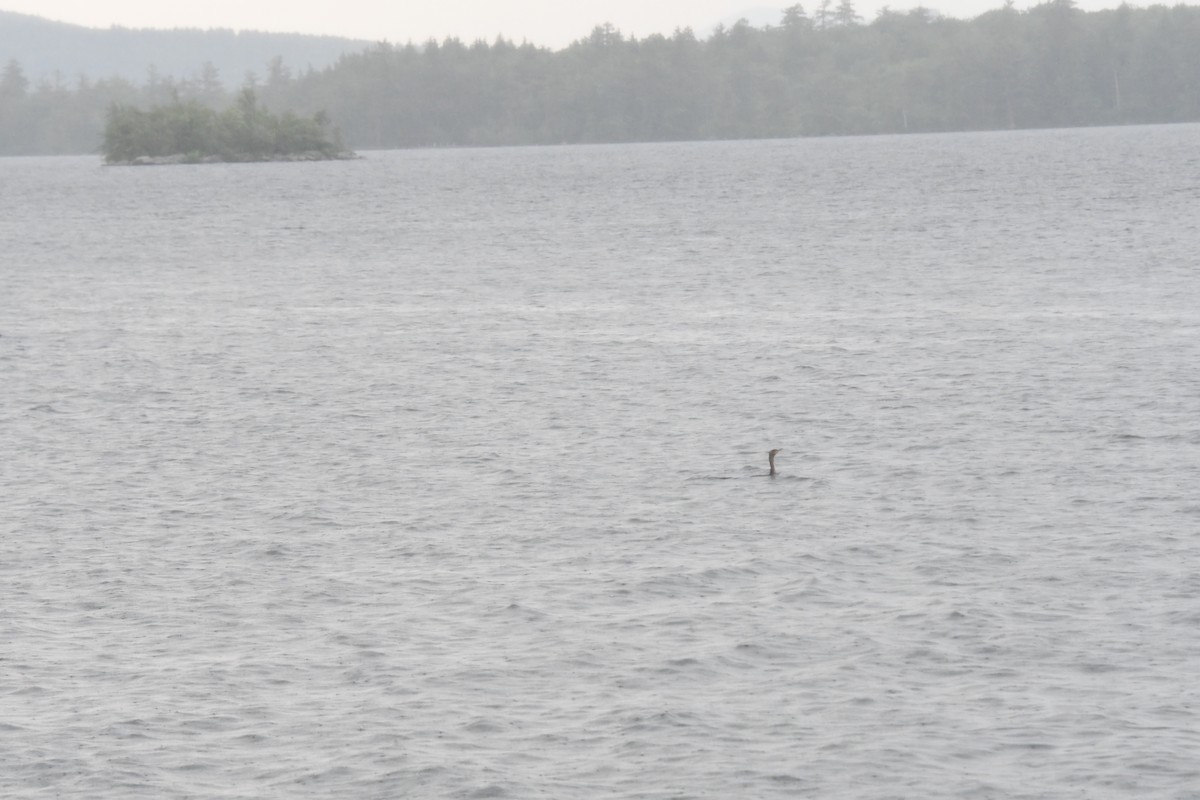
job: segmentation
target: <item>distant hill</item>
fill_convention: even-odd
[[[335,63],[343,53],[359,52],[373,43],[336,37],[249,31],[184,29],[162,30],[120,28],[96,29],[0,10],[0,68],[14,58],[32,83],[44,80],[72,85],[81,74],[93,79],[119,76],[140,85],[145,82],[151,66],[162,76],[185,78],[199,74],[204,63],[210,62],[218,68],[221,81],[228,86],[242,85],[248,71],[263,77],[268,62],[279,56],[291,70],[320,69]]]

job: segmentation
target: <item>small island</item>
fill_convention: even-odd
[[[345,149],[323,111],[307,119],[286,111],[282,116],[270,114],[260,103],[251,89],[241,91],[236,105],[221,113],[195,102],[179,102],[146,110],[126,105],[114,105],[109,108],[104,135],[103,152],[106,165],[150,165],[280,161],[315,161],[359,158],[356,154]]]

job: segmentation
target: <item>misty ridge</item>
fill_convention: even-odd
[[[198,74],[206,62],[218,66],[227,89],[237,89],[249,71],[261,72],[266,62],[277,55],[289,64],[322,68],[333,64],[342,54],[361,51],[374,42],[337,37],[246,30],[177,28],[173,29],[94,28],[0,10],[0,66],[15,59],[30,82],[74,86],[81,75],[93,78],[122,78],[137,83],[168,75],[182,80]]]
[[[234,106],[243,88],[252,89],[267,109],[307,117],[324,113],[354,149],[758,138],[1183,122],[1200,120],[1200,7],[1179,5],[1083,12],[1069,0],[1052,0],[1021,12],[1010,3],[969,20],[944,17],[928,9],[881,13],[868,23],[847,0],[835,6],[827,0],[814,8],[792,5],[775,25],[756,28],[743,20],[700,39],[689,29],[637,39],[605,24],[560,51],[507,40],[464,42],[454,38],[417,44],[331,42],[344,50],[322,67],[312,58],[297,68],[281,51],[232,85],[218,58],[230,31],[191,32],[213,48],[188,50],[197,63],[191,71],[172,76],[147,63],[141,84],[119,76],[85,75],[30,79],[23,63],[0,52],[0,155],[96,153],[111,107],[145,108],[197,104],[220,111]],[[133,37],[164,32],[124,32]]]

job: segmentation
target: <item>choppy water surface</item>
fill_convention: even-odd
[[[0,160],[0,792],[8,797],[1003,798],[1200,797],[1200,277],[1200,128],[1182,126],[950,136],[606,147],[372,153],[357,163],[101,169],[96,158]],[[764,478],[768,448],[783,447],[778,478]]]

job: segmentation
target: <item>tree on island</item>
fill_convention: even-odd
[[[234,106],[223,112],[218,112],[193,100],[181,103],[177,95],[170,105],[155,107],[147,111],[128,105],[114,104],[109,107],[104,135],[103,151],[108,164],[161,163],[242,162],[280,160],[324,160],[348,157],[336,132],[331,132],[328,116],[322,111],[307,119],[286,111],[281,117],[271,114],[260,104],[254,91],[248,88],[240,93]]]

